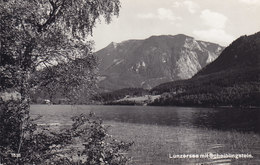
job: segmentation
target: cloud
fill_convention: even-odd
[[[225,28],[226,22],[229,19],[226,16],[220,13],[209,11],[211,10],[207,9],[201,12],[200,18],[203,20],[204,24],[212,28],[217,28],[217,29],[221,28]]]
[[[231,43],[235,38],[231,35],[229,34],[225,31],[226,23],[228,19],[226,16],[220,13],[215,12],[211,11],[208,9],[201,11],[200,17],[202,21],[202,23],[208,27],[207,29],[203,30],[195,30],[194,29],[193,34],[204,40],[218,43],[226,45]]]
[[[260,0],[239,0],[239,2],[250,5],[260,5]]]
[[[182,3],[181,3],[177,1],[176,0],[173,4],[173,7],[176,8],[181,7]]]
[[[193,14],[196,13],[199,8],[199,5],[189,0],[185,0],[183,3],[188,9],[189,12]]]
[[[176,17],[172,11],[173,10],[163,8],[159,8],[157,11],[158,17],[159,19],[164,20],[170,20],[174,21],[178,19],[180,19],[180,17]]]
[[[168,20],[173,21],[180,20],[183,18],[175,16],[175,14],[171,11],[173,10],[162,8],[158,8],[156,12],[157,13],[148,13],[138,14],[137,17],[143,19],[153,19]]]
[[[218,43],[225,45],[227,45],[231,43],[235,38],[231,35],[227,34],[223,29],[210,29],[208,30],[197,30],[193,31],[193,34],[204,40]]]
[[[183,2],[176,1],[173,3],[173,7],[176,8],[182,7],[186,7],[191,14],[193,14],[197,12],[199,10],[200,6],[196,3],[190,0],[184,0],[186,1],[181,1]]]

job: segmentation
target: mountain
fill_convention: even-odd
[[[161,94],[166,93],[162,97],[154,102],[155,105],[193,105],[225,106],[229,105],[236,106],[260,106],[260,32],[249,36],[242,36],[236,40],[226,48],[225,48],[221,54],[216,60],[205,67],[190,79],[181,81],[172,82],[161,84],[152,89],[151,92],[155,94]]]
[[[259,68],[260,62],[260,32],[256,33],[256,34],[248,36],[242,36],[236,40],[228,47],[222,52],[221,56],[209,65],[202,69],[197,75],[198,76],[215,73],[218,72],[223,71],[238,70],[242,69],[244,70],[247,68]]]
[[[155,86],[165,82],[186,79],[190,78],[202,68],[217,58],[224,48],[217,44],[195,40],[194,38],[181,34],[174,36],[170,35],[152,36],[149,38],[142,40],[130,40],[119,43],[112,43],[103,49],[95,53],[100,60],[100,64],[99,71],[100,69],[99,86],[104,89],[110,91],[129,87],[149,89]]]

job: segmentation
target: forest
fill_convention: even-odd
[[[259,78],[260,68],[244,68],[239,71],[220,72],[208,75],[200,76],[187,80],[162,84],[152,89],[150,92],[154,94],[161,94],[161,97],[149,105],[166,105],[189,106],[253,106],[260,106],[259,99],[260,101],[260,83]]]

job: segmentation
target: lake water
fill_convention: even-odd
[[[60,125],[67,125],[71,124],[70,118],[81,113],[88,113],[93,112],[100,117],[106,122],[115,124],[112,133],[121,138],[134,140],[136,145],[130,155],[133,156],[135,161],[134,165],[153,165],[188,164],[260,164],[260,109],[247,109],[225,108],[197,108],[175,107],[134,106],[115,106],[81,105],[77,106],[61,105],[31,105],[31,112],[32,116],[42,115],[42,118],[36,122],[39,124]],[[182,159],[174,160],[168,158],[168,153],[174,150],[179,154],[186,153],[197,153],[201,154],[210,153],[253,154],[253,159],[207,159]]]
[[[86,106],[53,105],[50,106],[45,105],[31,105],[31,115],[42,115],[43,117],[39,122],[58,123],[63,124],[67,123],[72,116],[83,113],[88,113],[93,112],[104,120],[121,122],[132,123],[146,124],[159,125],[176,126],[199,127],[222,130],[233,130],[247,132],[253,132],[260,133],[260,109],[246,109],[224,108],[197,108],[175,107],[137,106],[98,106],[94,105]]]

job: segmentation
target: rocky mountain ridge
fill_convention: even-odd
[[[108,91],[131,87],[149,89],[157,85],[165,82],[186,79],[190,78],[208,64],[216,59],[225,47],[213,43],[195,40],[194,38],[181,34],[174,36],[170,35],[152,36],[143,40],[129,40],[119,43],[115,43],[113,42],[103,49],[95,53],[100,60],[100,64],[99,68],[100,72],[99,82],[99,86],[105,90]]]

